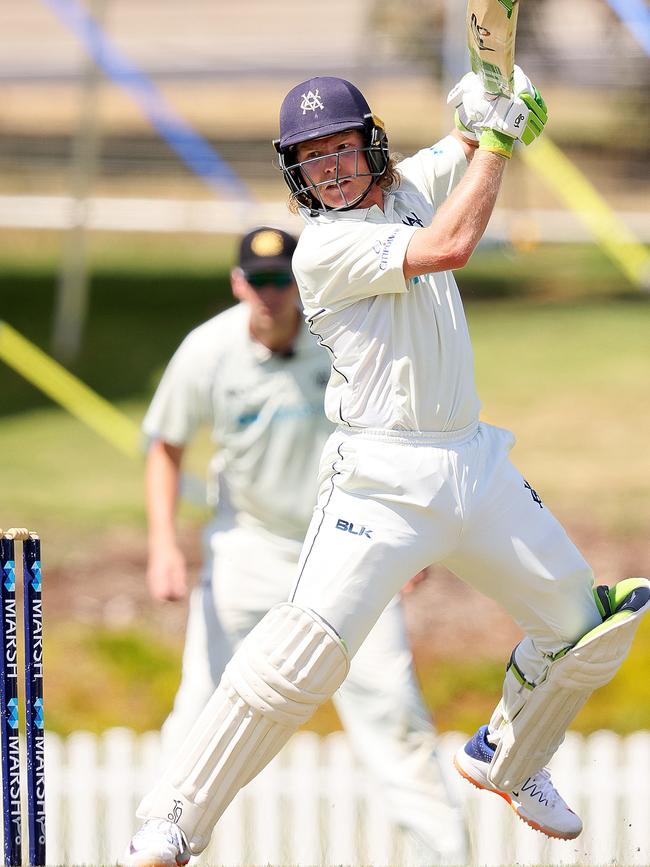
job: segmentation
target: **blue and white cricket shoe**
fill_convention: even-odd
[[[177,825],[167,820],[161,819],[147,819],[132,839],[123,860],[124,867],[183,867],[189,862],[191,855],[185,836]]]
[[[562,839],[573,839],[582,832],[582,821],[568,806],[554,787],[548,769],[543,769],[526,780],[518,789],[508,792],[497,789],[489,782],[488,772],[495,750],[487,740],[488,727],[484,724],[463,747],[459,748],[454,757],[454,764],[459,773],[468,781],[479,789],[484,789],[499,795],[508,803],[519,817],[531,827],[550,837]]]

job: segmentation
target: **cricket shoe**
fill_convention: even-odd
[[[165,819],[147,819],[131,840],[123,861],[125,867],[183,867],[190,861],[191,853],[185,836],[177,825]]]
[[[582,832],[582,820],[570,809],[554,787],[548,769],[542,769],[514,790],[507,792],[496,788],[489,782],[488,775],[489,769],[495,750],[487,740],[488,727],[484,724],[463,747],[459,748],[454,757],[454,764],[459,773],[468,781],[479,789],[484,789],[499,795],[508,803],[519,817],[531,827],[550,837],[562,839],[573,839]]]

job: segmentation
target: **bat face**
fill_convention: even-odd
[[[467,13],[467,27],[468,45],[472,70],[481,77],[487,91],[512,95],[513,86],[514,52],[519,0],[468,0]]]

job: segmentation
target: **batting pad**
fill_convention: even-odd
[[[568,652],[550,664],[546,679],[534,688],[519,713],[500,730],[500,738],[488,774],[491,783],[502,791],[512,791],[547,764],[562,742],[567,728],[594,690],[610,681],[626,657],[642,617],[650,608],[650,581],[643,578],[633,578],[620,582],[608,591],[614,613],[580,639]]]
[[[176,823],[186,834],[192,854],[199,854],[208,844],[214,826],[239,789],[259,773],[289,739],[295,730],[310,718],[314,711],[338,689],[349,671],[349,656],[344,644],[335,631],[312,612],[290,603],[284,603],[273,607],[246,638],[227,666],[219,686],[193,727],[159,783],[141,802],[136,815],[142,818],[166,818]]]

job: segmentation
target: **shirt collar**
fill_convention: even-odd
[[[342,220],[352,220],[361,222],[365,221],[372,222],[383,222],[390,221],[394,213],[394,205],[395,197],[393,192],[384,192],[384,210],[373,204],[370,208],[357,208],[346,211],[329,211],[313,216],[311,212],[306,208],[301,208],[300,213],[306,223],[331,223]]]

